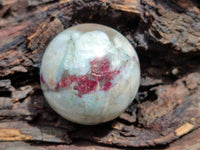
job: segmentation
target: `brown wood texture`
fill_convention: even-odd
[[[21,149],[56,150],[67,149],[117,149],[122,148],[133,149],[164,149],[168,150],[187,149],[196,150],[200,149],[200,55],[200,2],[196,0],[103,0],[96,1],[83,0],[1,0],[0,3],[0,149],[4,150]],[[71,26],[88,22],[104,24],[114,28],[126,36],[136,49],[140,58],[142,75],[141,76],[141,85],[137,96],[129,108],[116,119],[107,123],[94,126],[84,126],[72,123],[62,118],[51,109],[47,104],[41,90],[39,80],[39,70],[42,57],[47,46],[56,34]]]

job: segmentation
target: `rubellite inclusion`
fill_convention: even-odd
[[[73,122],[80,123],[78,124],[92,125],[105,122],[113,119],[120,115],[125,110],[135,97],[140,83],[140,70],[138,57],[134,49],[127,39],[122,34],[111,28],[103,25],[95,24],[81,24],[69,28],[57,35],[51,42],[44,53],[40,73],[41,86],[45,97],[50,106],[59,114],[65,118]]]

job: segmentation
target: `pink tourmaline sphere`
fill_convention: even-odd
[[[73,122],[80,123],[78,124],[92,125],[105,122],[113,119],[119,116],[128,106],[133,100],[137,92],[140,81],[140,69],[138,57],[134,48],[124,36],[112,28],[103,25],[95,24],[81,24],[69,28],[57,35],[51,42],[47,48],[43,57],[40,73],[41,86],[45,97],[50,106],[59,114],[65,118]]]

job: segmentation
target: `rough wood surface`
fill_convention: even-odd
[[[172,149],[200,149],[199,143],[200,139],[200,65],[200,4],[198,0],[116,0],[101,0],[97,1],[81,0],[1,0],[0,3],[0,142],[1,140],[0,149],[10,150],[14,147],[20,149],[37,149],[41,150],[50,149],[111,149],[111,145],[117,148],[127,147],[131,149],[133,147],[141,149],[147,148]],[[53,38],[57,34],[70,26],[85,22],[101,23],[112,27],[116,29],[126,36],[132,43],[138,52],[141,64],[142,75],[141,86],[137,97],[128,109],[116,119],[110,122],[95,126],[83,126],[72,123],[62,118],[58,115],[47,105],[40,89],[39,76],[39,69],[42,56],[48,44]]]

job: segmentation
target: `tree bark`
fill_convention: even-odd
[[[41,150],[52,149],[83,149],[87,148],[106,149],[115,149],[127,147],[131,149],[136,148],[146,149],[150,148],[167,149],[191,149],[195,150],[200,148],[200,58],[200,4],[198,0],[102,0],[95,1],[83,0],[1,0],[0,3],[0,115],[0,149],[9,150],[14,148],[25,149],[37,149]],[[39,70],[43,54],[48,44],[58,33],[71,26],[82,23],[88,23],[88,22],[104,24],[113,27],[127,37],[133,45],[138,53],[141,65],[141,85],[137,96],[127,110],[116,119],[107,123],[94,126],[84,126],[72,123],[64,119],[54,112],[47,104],[41,91],[39,79]]]

